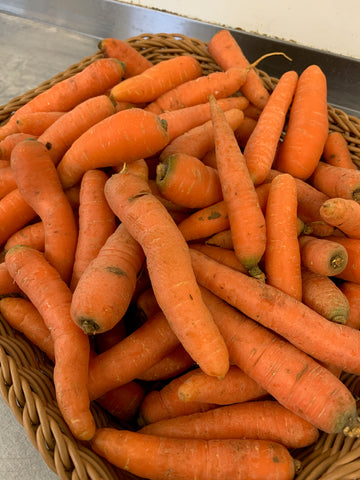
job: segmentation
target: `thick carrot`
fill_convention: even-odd
[[[204,304],[192,269],[188,246],[184,238],[166,209],[152,193],[147,183],[139,177],[125,171],[111,176],[105,186],[105,195],[111,208],[133,237],[141,246],[145,254],[149,275],[156,298],[160,307],[178,338],[190,355],[208,374],[221,377],[227,372],[229,366],[228,353],[222,338],[218,331],[208,310]]]
[[[116,225],[116,221],[115,216],[108,205],[104,195],[104,187],[108,177],[106,173],[100,170],[88,170],[82,178],[80,190],[78,217],[78,236],[70,286],[73,292],[80,278],[89,264],[98,254],[100,249],[111,234],[115,231]]]
[[[236,41],[232,34],[227,30],[221,30],[214,34],[208,43],[208,48],[209,52],[221,68],[225,71],[232,67],[239,67],[243,68],[249,66],[249,61],[240,46]],[[241,91],[246,98],[260,109],[263,109],[267,102],[269,97],[269,93],[263,84],[261,79],[258,75],[255,70],[249,70],[247,79],[241,88]]]
[[[298,239],[300,248],[301,262],[304,267],[316,273],[327,276],[333,276],[341,272],[345,269],[348,262],[348,255],[345,247],[335,240],[335,238],[318,238],[311,235],[301,235]]]
[[[145,390],[139,383],[132,381],[106,393],[97,399],[96,401],[113,416],[123,422],[130,422],[135,419],[139,407],[145,395]]]
[[[0,298],[4,296],[5,297],[11,295],[16,295],[21,294],[21,291],[17,284],[14,281],[8,270],[8,269],[4,261],[0,263]]]
[[[350,310],[348,318],[346,324],[351,327],[356,329],[360,329],[360,284],[354,282],[348,281],[343,281],[339,286],[340,290],[346,297],[350,306]]]
[[[338,197],[358,201],[360,198],[360,171],[332,165],[319,161],[319,162],[309,181],[314,187],[327,195],[331,198]]]
[[[235,253],[241,262],[251,275],[262,278],[263,274],[258,265],[265,251],[266,235],[265,218],[258,202],[258,198],[246,164],[246,161],[236,140],[235,136],[215,98],[211,96],[209,100],[214,131],[215,146],[217,167],[223,195],[227,208]]]
[[[350,308],[349,303],[346,297],[337,286],[330,277],[313,272],[307,269],[303,269],[302,274],[302,285],[303,289],[302,302],[329,320],[334,322],[343,324],[347,323],[350,312]]]
[[[209,440],[166,438],[107,427],[98,429],[91,443],[92,449],[119,468],[124,469],[133,474],[152,480],[163,478],[170,480],[180,479],[185,480],[226,480],[233,478],[240,480],[293,480],[295,473],[295,463],[287,448],[280,444],[266,440],[238,439]]]
[[[191,248],[200,251],[211,258],[230,267],[240,271],[243,273],[247,273],[246,269],[236,256],[235,252],[231,249],[223,248],[213,245],[197,243],[191,243]]]
[[[206,153],[214,148],[214,132],[211,119],[203,124],[193,128],[171,141],[163,150],[160,154],[159,159],[161,161],[172,154],[181,152],[201,159]],[[240,125],[244,117],[242,110],[236,109],[230,109],[230,110],[223,112],[230,126],[234,130]]]
[[[116,58],[125,63],[124,78],[128,78],[141,73],[153,65],[152,62],[142,55],[128,43],[117,38],[104,38],[99,42],[98,47],[106,58]]]
[[[329,132],[326,142],[324,146],[322,157],[325,162],[331,165],[338,166],[351,169],[358,169],[352,160],[350,152],[347,141],[341,133],[337,131]]]
[[[11,154],[12,150],[15,146],[19,142],[28,138],[35,138],[34,136],[29,134],[19,132],[17,133],[11,134],[7,136],[2,140],[0,142],[0,159],[2,160],[6,160],[10,161]]]
[[[36,136],[39,136],[59,118],[65,113],[61,112],[52,111],[48,112],[41,111],[39,112],[34,112],[24,113],[18,116],[16,121],[18,128],[20,132],[25,133]]]
[[[12,170],[10,166],[8,166],[8,167],[0,169],[0,199],[2,198],[17,187],[17,186]]]
[[[9,166],[10,166],[10,161],[5,159],[1,159],[0,157],[0,169],[5,168]]]
[[[4,246],[4,251],[8,250],[13,246],[22,244],[23,245],[27,245],[44,252],[45,245],[44,230],[44,226],[41,220],[36,222],[32,223],[22,228],[10,236]]]
[[[106,95],[99,95],[85,100],[66,113],[43,132],[38,138],[39,141],[45,144],[55,165],[57,165],[65,153],[71,146],[78,137],[91,127],[100,121],[115,113],[115,107],[113,103]]]
[[[68,188],[79,182],[86,170],[97,168],[108,167],[121,164],[125,161],[129,163],[135,160],[145,158],[155,154],[167,145],[168,137],[166,126],[157,116],[138,108],[134,108],[116,113],[99,122],[85,132],[75,141],[59,163],[57,169],[64,188]]]
[[[347,236],[351,238],[360,238],[360,205],[356,200],[335,197],[329,199],[323,203],[320,209],[320,214],[325,222],[339,229]]]
[[[55,360],[54,347],[54,343],[50,331],[39,312],[35,307],[31,301],[21,297],[5,297],[0,300],[0,311],[7,323],[17,330],[23,333],[31,342],[42,350],[51,360]]]
[[[181,206],[198,209],[206,207],[222,200],[222,189],[220,184],[218,170],[206,165],[199,158],[183,153],[175,153],[158,163],[156,171],[156,181],[160,194],[167,199]]]
[[[311,423],[318,428],[326,432],[340,432],[349,425],[357,425],[356,414],[354,410],[354,397],[345,385],[325,367],[283,338],[262,325],[257,321],[253,321],[240,311],[206,289],[202,290],[205,301],[211,310],[228,346],[232,362],[263,387],[273,397],[282,405]],[[326,324],[335,325],[325,319]],[[264,283],[257,282],[262,288]],[[252,283],[257,281],[249,277]]]
[[[346,237],[335,236],[331,236],[326,238],[329,240],[335,242],[343,246],[346,250],[348,258],[348,261],[345,267],[342,271],[335,275],[337,277],[344,280],[351,281],[356,283],[360,283],[360,239],[353,239]]]
[[[228,229],[224,230],[214,234],[209,238],[205,240],[206,245],[215,246],[222,248],[234,250],[232,230]],[[244,267],[246,271],[248,270]]]
[[[46,147],[37,140],[28,139],[16,145],[11,155],[11,165],[20,193],[28,204],[38,215],[43,222],[45,239],[45,246],[44,250],[46,259],[57,269],[65,282],[70,282],[75,254],[78,233],[73,211],[61,185],[56,169]]]
[[[243,121],[239,126],[234,132],[237,140],[241,148],[244,149],[248,140],[250,137],[256,126],[257,122],[258,121],[245,114],[245,110],[244,112],[244,117]]]
[[[271,94],[257,121],[256,125],[247,142],[243,152],[250,175],[255,185],[260,185],[265,179],[270,171],[274,161],[285,122],[288,110],[294,95],[298,79],[298,74],[294,71],[286,71],[280,78],[274,90]]]
[[[124,64],[116,59],[112,58],[102,58],[96,60],[79,72],[70,77],[60,81],[48,89],[38,95],[17,110],[7,123],[0,130],[0,140],[11,133],[16,133],[18,129],[16,121],[19,116],[25,113],[40,111],[69,111],[78,104],[87,99],[104,93],[115,85],[123,78],[124,68]]]
[[[270,440],[281,444],[289,448],[302,448],[313,444],[319,437],[319,430],[310,423],[281,405],[275,400],[257,400],[218,407],[205,412],[195,413],[161,421],[148,425],[139,430],[142,433],[173,438],[197,438],[206,440],[215,439],[245,438]]]
[[[185,82],[202,76],[202,69],[200,64],[196,58],[190,55],[180,55],[162,61],[148,68],[143,72],[122,81],[116,85],[111,89],[110,96],[117,101],[124,101],[137,103],[152,102],[164,93]]]
[[[72,295],[70,290],[57,271],[44,257],[42,253],[27,246],[15,246],[6,253],[5,262],[10,274],[21,289],[39,312],[50,331],[54,344],[55,359],[54,376],[54,381],[57,401],[61,412],[66,422],[76,438],[83,440],[89,440],[95,432],[95,423],[91,413],[87,386],[88,381],[89,352],[90,348],[88,337],[75,325],[70,315],[70,310]]]
[[[299,77],[292,105],[290,109],[288,126],[274,163],[275,168],[281,171],[287,172],[298,178],[304,179],[308,179],[314,171],[321,157],[328,133],[327,88],[327,80],[322,70],[316,65],[311,65],[303,71]]]

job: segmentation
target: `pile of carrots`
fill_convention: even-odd
[[[342,372],[360,375],[360,176],[342,134],[329,131],[326,77],[316,64],[299,73],[290,70],[283,74],[271,93],[266,90],[258,74],[228,30],[219,30],[208,43],[208,51],[223,71],[203,75],[200,63],[191,55],[179,55],[154,65],[128,44],[118,39],[104,39],[99,45],[104,55],[70,79],[64,79],[17,110],[0,130],[0,243],[3,255],[0,267],[0,314],[54,362],[54,382],[58,406],[74,438],[90,443],[94,451],[122,469],[147,479],[292,480],[301,467],[292,450],[312,445],[322,432],[359,436],[360,430],[355,398],[339,378]],[[94,400],[119,419],[119,428],[97,428],[90,408]]]

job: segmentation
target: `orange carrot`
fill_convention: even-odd
[[[32,343],[38,347],[53,361],[55,357],[54,350],[54,343],[49,330],[40,314],[33,304],[27,299],[19,297],[6,297],[1,299],[0,300],[0,311],[7,323],[17,330],[23,333]]]
[[[234,132],[237,140],[241,148],[245,148],[247,142],[255,128],[258,121],[254,119],[245,114],[245,111],[244,113],[244,118],[242,122],[239,126]]]
[[[4,160],[0,158],[0,169],[7,168],[9,165],[10,167],[10,161],[5,159],[6,160]]]
[[[210,167],[217,168],[216,161],[216,156],[215,147],[207,152],[206,153],[201,159],[205,165],[212,166]]]
[[[140,433],[175,438],[195,438],[207,440],[213,439],[238,438],[263,439],[277,442],[289,448],[302,448],[313,444],[319,437],[319,430],[310,423],[273,400],[259,400],[223,406],[204,412],[196,413],[160,421],[146,426],[139,430]]]
[[[110,235],[115,231],[116,225],[115,216],[108,205],[104,195],[104,187],[108,177],[106,173],[100,170],[88,170],[84,175],[81,182],[80,193],[79,217],[78,238],[76,247],[70,287],[73,292],[81,276],[89,264],[98,254],[101,248]]]
[[[139,177],[125,171],[111,176],[105,186],[105,195],[111,208],[133,237],[139,242],[145,254],[149,275],[156,298],[160,307],[178,338],[192,358],[210,375],[221,377],[225,374],[229,366],[228,353],[222,338],[214,324],[212,317],[204,304],[192,269],[188,246],[184,238],[166,209],[151,192],[147,183]],[[143,212],[152,212],[149,215]]]
[[[247,273],[247,271],[243,265],[238,259],[235,253],[232,249],[222,248],[214,245],[206,244],[200,244],[192,243],[190,248],[200,251],[211,258],[223,264],[240,271],[243,273]]]
[[[341,198],[330,198],[321,205],[320,214],[325,222],[339,229],[347,236],[351,238],[360,238],[360,205],[356,200]]]
[[[155,297],[153,289],[150,287],[141,293],[136,300],[136,314],[141,320],[145,320],[149,318],[159,310],[160,308]]]
[[[113,328],[105,332],[97,334],[94,338],[96,353],[102,353],[115,345],[124,339],[127,335],[127,329],[126,322],[119,321],[115,324]]]
[[[70,315],[70,308],[72,296],[71,292],[56,270],[44,257],[42,253],[27,246],[15,246],[6,253],[5,262],[10,274],[21,289],[39,312],[50,331],[54,344],[55,359],[54,380],[57,401],[61,412],[66,422],[76,438],[83,440],[89,440],[95,432],[95,423],[91,413],[88,392],[89,341],[87,337],[74,323]]]
[[[347,237],[331,236],[326,238],[329,240],[335,242],[343,246],[346,250],[348,258],[348,262],[343,270],[335,276],[341,279],[354,282],[356,283],[360,283],[360,240],[358,239],[351,239]]]
[[[234,250],[232,231],[229,229],[225,229],[227,230],[224,230],[214,234],[209,238],[205,241],[206,245],[215,246],[221,248]],[[248,270],[244,267],[246,271]]]
[[[339,286],[340,290],[346,297],[348,301],[350,309],[349,315],[347,320],[346,325],[356,329],[360,329],[360,284],[354,282],[348,281],[343,281]]]
[[[134,381],[132,381],[106,393],[97,399],[96,401],[113,416],[123,422],[132,422],[136,416],[139,407],[144,397],[145,393],[144,388],[139,384]]]
[[[332,165],[319,161],[318,165],[309,180],[312,186],[324,193],[332,198],[339,197],[358,201],[360,198],[360,171]]]
[[[331,165],[338,166],[351,169],[358,169],[352,160],[347,141],[341,133],[337,131],[329,132],[323,151],[323,158],[325,162]]]
[[[104,38],[99,42],[98,47],[106,58],[116,58],[125,64],[124,78],[128,78],[141,73],[152,66],[153,66],[152,62],[142,55],[128,43],[116,38]]]
[[[17,133],[11,134],[7,136],[7,137],[0,141],[0,159],[2,160],[6,160],[10,161],[11,154],[12,150],[15,146],[19,142],[28,138],[37,138],[32,135],[24,133],[19,132]]]
[[[14,281],[10,274],[6,265],[5,262],[1,262],[3,263],[0,263],[0,298],[4,296],[15,295],[20,294],[21,292],[20,288],[18,286]]]
[[[38,250],[43,251],[45,247],[44,228],[42,221],[38,221],[27,225],[16,232],[10,236],[4,246],[4,250],[7,251],[13,246],[22,244],[23,245],[27,245]]]
[[[20,114],[17,118],[16,122],[20,132],[25,133],[36,136],[39,136],[59,118],[65,113],[61,112],[52,111],[48,112],[41,111],[39,112],[32,112]]]
[[[99,95],[85,100],[66,113],[45,130],[38,138],[39,141],[45,144],[55,165],[57,165],[63,156],[77,138],[91,127],[100,121],[115,113],[115,106],[106,95]]]
[[[327,80],[322,70],[316,65],[310,65],[300,74],[292,105],[290,109],[289,120],[284,139],[278,152],[274,165],[276,169],[290,173],[297,178],[308,179],[314,171],[321,157],[328,133],[327,88]]]
[[[210,101],[211,112],[214,131],[215,146],[217,166],[224,199],[228,210],[230,228],[232,235],[235,253],[241,262],[251,275],[261,278],[263,274],[258,265],[265,251],[266,232],[264,215],[258,203],[257,195],[247,167],[245,159],[237,142],[233,131],[230,127],[222,111],[218,106],[215,98],[211,96]]]
[[[295,473],[295,463],[287,448],[280,444],[265,440],[239,439],[208,440],[194,439],[166,438],[107,427],[98,429],[91,443],[92,449],[98,454],[104,457],[112,464],[133,474],[152,480],[163,478],[170,480],[180,479],[187,480],[226,480],[233,478],[240,480],[293,480]]]
[[[221,30],[214,34],[208,43],[208,48],[209,52],[221,68],[225,71],[232,67],[240,67],[244,68],[249,66],[249,62],[243,51],[229,30]],[[241,92],[255,105],[262,110],[266,104],[269,97],[269,93],[266,89],[256,71],[250,70],[247,78],[244,84],[241,88]]]
[[[95,334],[109,330],[122,319],[130,304],[136,283],[137,275],[140,270],[144,260],[144,256],[141,247],[128,232],[124,224],[120,224],[116,229],[107,239],[97,254],[90,262],[80,277],[74,290],[71,309],[71,314],[74,321],[86,334]]]
[[[190,55],[182,55],[163,60],[148,68],[143,72],[122,81],[116,85],[111,89],[110,96],[117,101],[125,101],[137,103],[152,102],[164,93],[185,82],[202,76],[202,69],[200,64],[196,58]]]
[[[332,276],[342,272],[345,269],[348,262],[348,255],[345,247],[334,239],[326,238],[318,238],[311,235],[303,235],[298,238],[300,248],[301,262],[304,267],[316,273],[327,276]]]
[[[297,193],[295,179],[289,174],[283,174],[274,178],[271,183],[267,202],[265,218],[266,222],[266,246],[264,260],[265,275],[267,279],[267,283],[279,289],[300,301],[302,297],[301,259],[297,228]]]
[[[0,169],[0,199],[2,198],[17,187],[17,186],[12,170],[10,166],[8,166],[8,167]]]
[[[297,85],[298,77],[296,71],[286,71],[280,78],[274,90],[271,94],[265,106],[260,115],[256,125],[247,142],[243,152],[250,175],[255,185],[262,184],[269,172],[274,161],[285,122],[288,110],[292,100]]]
[[[70,282],[78,233],[73,211],[69,202],[63,190],[55,167],[45,146],[37,140],[28,139],[17,144],[12,153],[11,160],[11,166],[20,192],[23,197],[39,216],[43,222],[45,239],[45,246],[44,250],[46,259],[57,269],[65,282]]]
[[[249,117],[257,121],[259,118],[263,108],[256,107],[254,104],[250,103],[249,103],[248,107],[244,110],[244,113],[246,117]]]
[[[168,137],[165,124],[156,116],[139,108],[134,108],[116,113],[99,122],[85,132],[75,141],[59,163],[57,169],[64,188],[68,188],[79,182],[86,170],[111,166],[120,164],[125,161],[129,163],[135,160],[151,156],[167,145]]]
[[[222,200],[222,191],[217,170],[204,164],[201,160],[194,156],[183,153],[174,153],[159,163],[156,170],[157,174],[156,181],[160,194],[167,199],[181,206],[192,208],[203,208]]]
[[[302,274],[302,281],[303,291],[302,302],[329,320],[337,323],[346,324],[350,311],[349,303],[346,297],[331,279],[327,276],[316,273],[306,269],[303,269]]]

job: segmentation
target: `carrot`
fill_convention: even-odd
[[[0,158],[0,169],[7,168],[9,165],[10,167],[10,161],[5,159],[6,160],[4,160]]]
[[[26,113],[19,115],[16,121],[18,128],[20,132],[25,133],[36,136],[39,136],[59,118],[65,113],[61,112],[52,111],[48,112],[41,111],[39,112],[32,112]]]
[[[125,63],[124,78],[128,78],[139,74],[152,66],[152,62],[142,55],[128,43],[117,38],[104,38],[99,42],[98,47],[105,57],[112,58],[116,58]]]
[[[125,101],[137,103],[152,102],[164,93],[180,84],[192,79],[199,78],[202,74],[202,69],[200,64],[196,58],[190,55],[182,55],[163,60],[148,68],[143,72],[122,81],[113,87],[109,96],[117,101]]]
[[[116,229],[106,240],[99,250],[97,255],[92,259],[80,277],[74,290],[71,309],[71,314],[74,321],[86,334],[95,334],[109,330],[122,319],[130,304],[135,287],[137,276],[145,259],[139,243],[132,238],[124,224],[120,224]]]
[[[346,324],[350,311],[349,303],[346,297],[331,279],[327,276],[316,273],[306,269],[303,269],[302,274],[302,281],[303,291],[302,302],[329,320],[341,324]]]
[[[139,242],[145,254],[149,275],[156,298],[160,307],[178,338],[192,358],[210,375],[221,377],[225,374],[229,366],[228,353],[222,338],[214,324],[212,317],[203,302],[192,268],[187,244],[167,210],[152,193],[147,183],[139,177],[125,172],[113,175],[107,182],[105,186],[105,195],[110,206],[119,219],[123,223],[135,240]]]
[[[235,253],[241,262],[251,275],[262,278],[263,274],[258,265],[265,251],[266,232],[264,215],[258,203],[257,195],[247,167],[245,159],[237,142],[233,131],[230,127],[222,111],[218,106],[215,98],[211,96],[209,100],[214,131],[216,158],[217,166],[224,199],[228,210],[230,228],[232,235]]]
[[[100,121],[115,113],[115,106],[106,95],[99,95],[85,100],[66,113],[45,130],[38,138],[39,141],[45,144],[55,165],[57,165],[63,156],[77,138],[91,127]]]
[[[331,198],[324,202],[320,209],[320,214],[325,222],[339,229],[347,236],[351,238],[360,238],[360,205],[356,200],[341,198]]]
[[[21,289],[39,312],[50,331],[54,344],[55,359],[54,380],[57,401],[61,412],[65,421],[76,438],[83,440],[89,440],[95,432],[95,423],[91,413],[87,386],[88,380],[89,352],[90,348],[88,338],[74,323],[70,315],[70,308],[72,296],[71,292],[56,270],[44,257],[42,253],[27,246],[15,246],[6,253],[5,262],[10,274]]]
[[[214,245],[204,244],[200,244],[192,243],[190,248],[200,251],[211,258],[223,264],[240,271],[243,273],[247,273],[247,271],[243,265],[238,259],[235,253],[232,249],[222,248]]]
[[[112,464],[133,474],[153,480],[163,478],[170,480],[180,479],[187,480],[222,480],[233,478],[240,480],[258,480],[262,479],[273,480],[290,480],[294,478],[295,472],[295,463],[286,447],[280,444],[265,440],[239,439],[208,440],[194,439],[166,438],[107,427],[98,429],[91,443],[92,449],[98,454],[104,457]]]
[[[248,106],[244,111],[245,116],[250,117],[255,120],[258,120],[263,109],[263,108],[256,107],[254,104],[250,103],[249,104]]]
[[[95,349],[98,354],[103,352],[107,350],[115,345],[124,339],[127,335],[127,330],[125,322],[119,321],[109,330],[105,332],[97,334],[94,338]]]
[[[38,95],[17,110],[7,123],[0,128],[0,140],[12,133],[16,133],[18,129],[16,122],[18,116],[28,113],[40,111],[48,112],[51,111],[69,111],[78,104],[87,99],[104,93],[115,85],[123,78],[124,70],[124,64],[116,59],[112,58],[102,58],[96,60],[87,66],[81,71],[68,78],[60,81],[48,89]]]
[[[348,262],[348,255],[345,247],[334,239],[326,238],[318,238],[311,235],[303,235],[298,238],[300,248],[301,262],[303,266],[316,273],[327,276],[332,276],[342,272],[345,269]]]
[[[329,133],[326,142],[324,146],[322,157],[325,162],[331,165],[338,166],[355,170],[357,168],[352,160],[346,139],[344,137],[339,131],[333,131]]]
[[[42,221],[37,221],[37,222],[29,224],[19,230],[10,236],[4,246],[4,251],[8,250],[13,246],[22,244],[23,245],[27,245],[40,251],[44,251],[45,245],[44,230],[44,226]]]
[[[19,133],[10,134],[0,141],[0,159],[10,161],[11,154],[12,150],[15,146],[19,142],[28,138],[35,138],[34,136],[26,133],[17,132]]]
[[[234,250],[232,231],[229,229],[224,230],[214,234],[209,238],[205,240],[206,245],[215,246],[221,248]],[[244,267],[246,271],[247,271],[246,267]]]
[[[310,423],[273,400],[258,400],[218,407],[205,412],[195,413],[161,421],[148,425],[140,429],[140,433],[150,434],[173,438],[195,438],[207,440],[214,439],[246,438],[270,440],[281,444],[288,448],[302,448],[313,444],[319,437],[319,430]]]
[[[99,122],[82,134],[72,145],[62,158],[57,167],[59,176],[65,189],[71,187],[81,180],[82,175],[89,169],[108,167],[120,164],[125,161],[129,163],[135,160],[151,156],[163,148],[168,142],[168,136],[165,125],[157,116],[138,108],[134,108],[116,113]]]
[[[6,297],[1,299],[0,300],[0,312],[8,324],[18,331],[22,332],[32,343],[38,347],[53,361],[55,357],[54,350],[54,343],[49,330],[40,314],[31,301],[24,298],[18,297]]]
[[[216,155],[215,148],[213,148],[207,152],[206,153],[201,159],[205,165],[212,166],[210,167],[217,168],[216,161]]]
[[[175,153],[158,163],[156,171],[156,181],[160,194],[167,199],[181,206],[192,208],[203,208],[213,204],[222,200],[222,191],[217,170],[204,164],[201,160],[194,156],[183,153]]]
[[[171,141],[163,150],[160,154],[159,159],[161,161],[172,154],[181,152],[201,159],[208,151],[214,149],[214,133],[212,121],[210,120],[203,124],[193,128]],[[240,125],[244,117],[242,110],[236,109],[230,109],[230,110],[223,112],[231,128],[234,130]]]
[[[353,428],[357,423],[353,396],[346,386],[326,368],[304,352],[269,329],[264,327],[257,321],[253,321],[237,309],[205,289],[202,290],[205,301],[211,310],[228,346],[232,362],[259,384],[282,405],[303,418],[321,430],[327,432],[340,432],[349,425]],[[327,325],[346,328],[324,320]],[[257,282],[260,287],[265,287],[263,283]],[[249,277],[252,283],[257,281]]]
[[[314,171],[321,157],[328,133],[327,88],[327,83],[325,75],[318,65],[310,65],[303,71],[299,77],[292,105],[290,109],[288,126],[274,163],[274,167],[278,170],[290,173],[297,178],[308,179]]]
[[[80,278],[89,264],[98,254],[101,248],[110,235],[115,231],[116,225],[116,221],[115,216],[108,205],[104,195],[104,187],[108,177],[106,173],[100,170],[88,170],[82,178],[80,190],[80,198],[78,228],[78,236],[70,285],[72,292],[77,285]]]
[[[267,395],[267,391],[239,368],[235,365],[231,365],[228,372],[223,379],[219,380],[206,375],[199,369],[193,370],[191,375],[178,387],[178,395],[183,401],[187,402],[191,401],[195,402],[212,403],[218,405],[228,405],[262,398]]]
[[[142,373],[162,359],[168,353],[180,343],[177,338],[169,326],[167,319],[160,310],[139,327],[120,342],[102,353],[91,359],[89,366],[89,378],[88,387],[90,399],[94,400],[107,392],[136,379]]]
[[[360,198],[360,171],[332,165],[319,161],[318,165],[309,179],[309,181],[314,187],[332,198],[337,197],[358,201]]]
[[[21,291],[18,286],[14,281],[10,274],[6,265],[5,262],[1,262],[0,265],[0,298],[4,296],[5,297],[11,295],[17,295],[21,293]]]
[[[302,297],[301,260],[300,249],[298,240],[297,221],[297,193],[295,179],[289,174],[283,174],[274,178],[271,183],[267,202],[265,218],[266,222],[266,246],[264,260],[265,275],[267,279],[267,283],[279,289],[300,301]]]
[[[37,140],[28,139],[16,145],[11,155],[11,166],[20,192],[24,199],[43,221],[44,230],[45,246],[44,250],[46,259],[57,269],[65,282],[69,282],[71,278],[78,233],[73,211],[59,180],[56,169],[45,146]]]
[[[345,267],[342,271],[335,275],[337,277],[344,280],[351,281],[356,283],[360,283],[360,243],[359,239],[351,239],[347,237],[331,236],[326,238],[331,241],[333,241],[343,246],[346,250],[348,258],[348,261]]]
[[[208,43],[208,51],[222,69],[226,71],[230,68],[235,66],[244,68],[249,66],[249,62],[243,51],[229,30],[221,30],[214,34]],[[269,97],[269,93],[263,84],[261,79],[258,75],[255,70],[249,70],[247,79],[241,88],[241,91],[246,98],[260,109],[263,109],[267,102]]]
[[[8,166],[8,167],[0,169],[0,199],[2,198],[17,187],[17,186],[12,170],[10,166]]]
[[[136,416],[139,407],[144,397],[145,393],[144,388],[139,384],[133,381],[116,388],[106,393],[97,399],[97,403],[107,410],[111,415],[123,422],[131,422]]]
[[[274,90],[271,94],[257,121],[256,125],[247,142],[243,152],[250,175],[255,185],[262,184],[269,172],[273,164],[276,154],[288,111],[296,89],[298,78],[296,71],[286,71],[280,78]]]
[[[234,132],[237,140],[241,148],[245,148],[247,142],[255,128],[258,121],[245,114],[245,110],[244,112],[244,118],[242,122],[239,126]]]
[[[147,319],[157,312],[160,308],[158,304],[155,296],[152,287],[149,288],[140,293],[140,294],[136,300],[136,314],[142,321]]]
[[[343,281],[339,286],[340,290],[346,297],[348,301],[350,309],[349,311],[349,315],[347,320],[346,325],[356,329],[360,329],[360,285],[357,283],[349,281]]]

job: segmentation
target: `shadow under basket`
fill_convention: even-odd
[[[53,372],[53,364],[43,353],[20,333],[12,329],[0,314],[0,386],[1,394],[16,418],[25,429],[29,439],[42,456],[47,465],[62,479],[81,480],[118,480],[135,479],[138,478],[113,466],[92,451],[87,443],[80,442],[74,438],[65,423],[57,406],[52,378]],[[321,434],[317,442],[306,448],[291,452],[294,457],[302,461],[302,470],[296,474],[295,480],[343,480],[360,478],[360,439],[346,437],[342,434]],[[127,39],[128,43],[153,63],[179,55],[188,54],[195,56],[202,66],[204,75],[220,69],[208,52],[206,43],[194,38],[186,37],[180,34],[163,34],[145,34]],[[0,107],[0,123],[6,123],[10,115],[31,99],[54,84],[77,73],[95,60],[102,57],[102,52],[98,51],[38,86]],[[355,165],[360,167],[360,119],[350,116],[338,109],[328,106],[329,125],[330,131],[339,131],[347,141],[352,159]],[[124,427],[96,402],[92,402],[92,409],[97,426],[102,427],[107,426]],[[341,379],[353,393],[357,401],[360,396],[360,377],[344,373]],[[263,71],[256,69],[267,89],[271,92],[278,80],[269,76]]]

